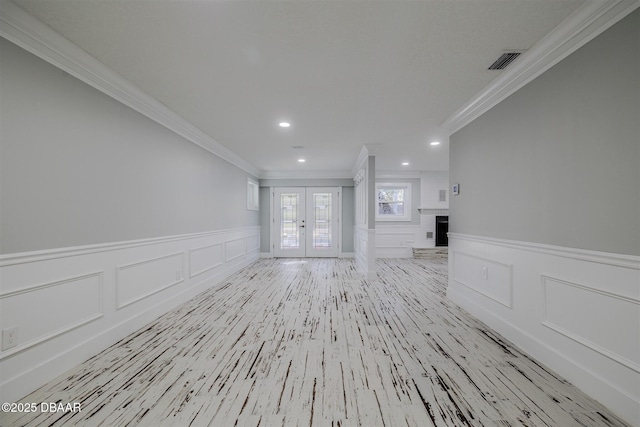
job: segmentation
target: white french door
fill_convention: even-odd
[[[274,214],[273,218],[275,235],[273,251],[275,257],[337,257],[339,248],[338,236],[339,226],[339,189],[331,187],[277,187],[273,193],[274,201]]]

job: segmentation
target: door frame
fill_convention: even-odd
[[[335,254],[325,255],[316,254],[310,255],[306,253],[306,231],[305,234],[305,253],[304,257],[321,257],[319,256],[340,258],[342,254],[342,237],[343,195],[343,186],[319,186],[273,186],[269,187],[270,198],[269,203],[269,231],[270,245],[269,250],[271,257],[285,257],[282,255],[276,255],[275,245],[280,243],[278,237],[280,230],[280,225],[275,223],[275,211],[280,203],[275,200],[276,190],[284,190],[289,189],[293,192],[304,188],[305,194],[305,205],[307,204],[306,195],[310,190],[319,189],[338,192],[336,200],[337,206],[337,216],[335,225],[337,237],[336,241],[337,243]],[[291,256],[294,257],[301,257],[299,256]]]

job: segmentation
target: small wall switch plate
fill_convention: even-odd
[[[489,279],[488,278],[488,269],[487,267],[483,267],[482,270],[482,278],[485,280]]]
[[[13,327],[2,330],[2,349],[3,351],[17,346],[18,338],[18,327]]]

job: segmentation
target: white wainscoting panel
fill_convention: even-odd
[[[569,338],[622,364],[640,374],[640,312],[638,299],[601,290],[588,285],[574,283],[556,278],[542,276],[544,296],[544,325]],[[625,329],[613,334],[610,328],[611,324],[626,325]]]
[[[137,330],[171,309],[224,280],[228,276],[258,259],[260,226],[242,228],[71,248],[66,248],[0,256],[0,330],[17,327],[17,346],[0,350],[0,401],[14,402],[62,373]]]
[[[421,230],[419,225],[392,225],[376,223],[376,257],[381,258],[409,258],[413,257],[412,248],[420,239]]]
[[[579,388],[604,404],[634,426],[640,426],[640,284],[640,257],[466,235],[449,232],[449,276],[448,297]],[[487,268],[487,280],[483,276],[483,268]],[[489,283],[498,276],[499,283]]]
[[[260,237],[259,235],[255,235],[253,236],[248,236],[246,239],[246,251],[250,252],[259,250],[260,248]]]
[[[453,257],[453,271],[449,274],[453,276],[453,280],[509,308],[512,308],[512,296],[513,290],[512,275],[512,266],[481,257],[466,254],[460,252],[454,251],[449,255]]]
[[[103,316],[103,305],[102,301],[103,287],[103,271],[34,286],[0,295],[0,313],[2,313],[2,329],[19,326],[19,345],[0,354],[3,357],[18,352],[100,318]],[[39,321],[33,317],[34,312],[48,320],[45,322]]]
[[[220,266],[224,263],[224,250],[222,242],[216,244],[190,250],[189,253],[189,269],[191,278],[210,270]]]
[[[375,245],[376,237],[376,230],[366,228],[366,226],[356,226],[354,230],[354,255],[358,269],[368,278],[372,279],[376,277],[375,259],[376,255],[376,249]]]
[[[183,282],[184,274],[184,253],[180,252],[179,253],[171,254],[117,267],[116,278],[116,308],[120,309],[143,299],[174,285]]]
[[[228,262],[233,260],[245,254],[247,247],[247,243],[244,237],[239,239],[237,239],[225,242],[225,260]]]

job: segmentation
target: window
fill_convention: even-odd
[[[377,183],[376,186],[377,202],[376,221],[411,221],[411,183]]]
[[[257,181],[251,178],[247,178],[247,210],[259,210],[259,185]]]

